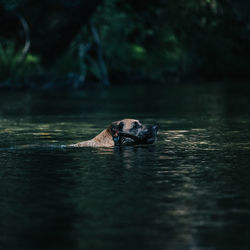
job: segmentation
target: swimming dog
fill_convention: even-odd
[[[155,142],[158,130],[158,125],[143,125],[139,120],[131,119],[124,119],[118,121],[112,122],[110,126],[102,131],[102,132],[90,140],[81,142],[74,144],[68,145],[74,147],[108,147],[128,145],[151,144]]]

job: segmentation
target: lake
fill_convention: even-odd
[[[108,89],[93,89],[67,93],[37,92],[0,92],[0,249],[35,250],[39,249],[96,250],[123,250],[208,249],[249,249],[250,243],[250,94],[250,85],[242,83],[224,83],[211,84],[192,84],[136,86],[121,86]],[[145,123],[158,123],[159,133],[157,142],[151,145],[107,148],[70,148],[65,145],[92,138],[112,122],[124,118],[135,118]]]

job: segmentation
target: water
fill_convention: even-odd
[[[93,250],[98,249],[118,250],[135,249],[163,250],[168,249],[249,249],[250,241],[250,172],[249,164],[250,156],[250,88],[245,84],[236,84],[159,86],[139,87],[119,87],[108,90],[91,90],[81,93],[0,93],[0,249],[36,250],[41,249]],[[61,146],[91,138],[112,122],[126,117],[139,119],[148,123],[158,123],[160,129],[157,143],[152,145],[118,148],[69,148]]]

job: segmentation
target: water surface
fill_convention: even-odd
[[[126,250],[153,249],[248,249],[250,244],[250,171],[249,167],[250,153],[250,88],[245,84],[236,84],[158,86],[138,87],[115,87],[109,90],[92,90],[74,93],[48,93],[0,92],[0,249],[16,249],[20,250],[39,249],[63,249],[74,250],[91,249]],[[70,148],[61,146],[91,138],[112,122],[123,118],[136,118],[147,123],[157,123],[160,127],[158,140],[154,145],[116,148]]]

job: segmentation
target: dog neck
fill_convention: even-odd
[[[112,136],[110,127],[108,127],[108,128],[104,130],[99,134],[90,141],[92,141],[98,145],[98,146],[103,147],[110,147],[114,146],[114,142]]]

